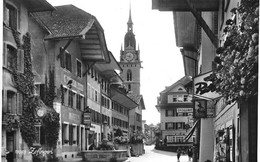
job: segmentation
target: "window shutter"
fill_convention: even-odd
[[[73,143],[73,129],[72,124],[69,124],[69,145],[72,145]]]
[[[7,44],[5,43],[3,43],[3,66],[6,67],[7,65]]]
[[[168,110],[166,110],[165,114],[166,113],[165,115],[167,118],[168,114]]]
[[[79,141],[80,135],[79,137],[80,131],[80,126],[77,126],[77,145],[79,145]]]
[[[60,65],[63,69],[65,66],[65,58],[63,48],[60,48]]]
[[[24,50],[20,49],[18,49],[17,54],[17,68],[18,72],[24,73]]]
[[[66,131],[65,133],[65,126],[62,122],[62,145],[64,145],[65,135]]]
[[[22,93],[19,93],[18,91],[17,96],[17,113],[18,115],[22,115],[23,103],[23,97]]]

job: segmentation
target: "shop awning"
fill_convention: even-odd
[[[184,139],[184,142],[188,142],[188,141],[193,134],[195,130],[195,129],[199,122],[198,121],[200,120],[196,120],[193,126],[188,133]]]

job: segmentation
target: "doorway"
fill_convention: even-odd
[[[8,162],[14,162],[15,148],[15,141],[14,134],[16,134],[12,131],[13,132],[7,132],[6,135],[6,146],[7,152],[8,152],[6,157],[7,161]]]

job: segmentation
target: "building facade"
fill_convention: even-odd
[[[199,119],[200,123],[196,130],[195,152],[193,161],[198,161],[203,162],[207,160],[216,161],[234,161],[238,162],[245,161],[257,161],[257,148],[255,143],[257,134],[257,126],[254,124],[257,120],[257,93],[250,96],[246,102],[236,99],[231,102],[227,102],[228,98],[224,98],[211,89],[212,81],[204,79],[212,76],[212,71],[215,72],[219,70],[221,64],[217,60],[221,54],[220,47],[227,47],[236,46],[240,42],[232,42],[230,46],[230,37],[225,33],[231,29],[237,29],[243,33],[243,27],[248,25],[253,29],[254,25],[258,25],[258,11],[259,1],[250,1],[237,0],[233,1],[225,0],[218,1],[214,0],[195,2],[187,1],[182,3],[166,1],[153,0],[153,8],[162,11],[173,11],[176,41],[176,45],[181,48],[181,53],[183,56],[185,75],[189,75],[193,77],[193,86],[189,87],[193,90],[194,110],[196,110],[196,103],[204,103],[205,111],[201,114],[195,114],[194,118]],[[246,58],[248,52],[242,50],[242,56],[239,62]],[[255,13],[254,23],[247,22],[241,23],[248,18],[253,18]],[[229,68],[237,67],[236,61],[230,63]],[[230,70],[231,78],[225,78],[225,82],[231,79],[235,72]],[[239,14],[240,10],[248,7],[251,9]],[[225,57],[221,65],[228,63],[228,57]],[[247,49],[254,45],[254,40],[250,46],[245,44],[244,48]],[[214,86],[230,85],[230,83],[222,83]],[[231,53],[226,53],[226,56],[230,56],[237,51],[235,50]],[[237,76],[242,77],[244,73],[240,72]],[[254,30],[251,34],[255,32],[258,36],[258,30]],[[247,13],[248,17],[241,16]],[[256,55],[258,55],[258,51],[254,51]],[[251,87],[252,92],[255,87]],[[250,38],[254,36],[249,34]],[[244,67],[247,69],[250,65]],[[239,79],[236,80],[240,84]]]
[[[2,58],[3,62],[2,71],[2,79],[3,83],[2,88],[2,132],[1,136],[2,140],[1,151],[1,161],[5,162],[18,161],[32,161],[32,155],[28,153],[30,149],[27,144],[22,137],[21,128],[19,127],[23,113],[24,109],[24,104],[23,100],[26,95],[22,90],[18,88],[17,83],[14,79],[14,76],[18,74],[23,75],[28,67],[24,64],[25,60],[25,52],[26,48],[23,46],[24,42],[22,41],[24,36],[26,36],[29,31],[29,15],[34,12],[51,11],[56,9],[47,2],[48,1],[42,0],[32,1],[28,0],[24,1],[11,0],[7,0],[3,2],[3,51]],[[33,146],[37,145],[38,140],[32,141]],[[34,119],[38,118],[34,115]]]
[[[133,24],[131,16],[131,9],[129,13],[129,18],[127,24],[127,33],[125,34],[124,41],[124,49],[121,49],[120,54],[120,61],[119,63],[122,69],[120,76],[123,80],[123,84],[126,88],[128,92],[128,96],[139,105],[135,108],[130,110],[129,115],[130,119],[129,121],[131,133],[132,134],[137,131],[142,132],[142,110],[145,109],[143,98],[141,94],[140,93],[140,71],[142,67],[141,64],[140,54],[140,50],[138,49],[137,49],[135,36],[133,28]]]
[[[192,97],[190,93],[189,95],[184,85],[191,82],[191,77],[185,76],[170,86],[165,88],[160,94],[158,98],[156,107],[160,114],[161,132],[161,136],[165,146],[174,146],[179,147],[192,146],[192,142],[194,141],[194,134],[185,144],[184,140],[187,135],[188,131],[193,127],[193,110]]]

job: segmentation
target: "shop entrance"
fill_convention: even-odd
[[[15,143],[14,132],[7,132],[6,135],[6,147],[8,148],[6,148],[8,152],[6,156],[7,162],[14,162],[14,158],[15,152],[14,154],[15,150]]]

